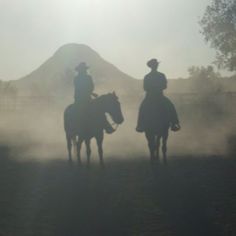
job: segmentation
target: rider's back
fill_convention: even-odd
[[[167,81],[166,77],[163,73],[156,71],[152,71],[144,77],[144,83],[143,85],[146,92],[147,97],[152,96],[150,97],[155,96],[161,95],[163,94],[163,90],[167,88]]]
[[[93,81],[91,76],[87,74],[83,75],[77,75],[74,80],[75,92],[75,100],[85,100],[89,99],[94,89],[94,86]]]

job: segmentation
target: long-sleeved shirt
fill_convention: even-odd
[[[152,71],[144,77],[143,87],[146,92],[146,94],[149,98],[149,96],[154,97],[152,96],[162,95],[164,90],[167,88],[167,80],[165,75],[164,74],[157,71]]]
[[[74,79],[75,95],[75,99],[76,101],[81,100],[86,100],[90,98],[92,93],[94,89],[94,84],[91,76],[86,74],[84,75],[80,75],[79,73]]]

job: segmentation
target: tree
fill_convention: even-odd
[[[193,90],[198,92],[201,93],[213,93],[220,92],[221,90],[221,85],[219,80],[221,77],[221,75],[219,73],[215,72],[214,68],[212,66],[202,67],[193,66],[189,68],[189,79],[191,79],[192,83]]]
[[[200,23],[202,29],[202,33],[204,36],[206,41],[209,42],[212,47],[216,49],[216,63],[219,68],[223,68],[227,69],[231,71],[236,71],[236,0],[212,0],[212,3],[207,7],[203,16]]]

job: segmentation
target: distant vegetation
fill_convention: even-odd
[[[193,89],[194,90],[199,93],[213,93],[222,92],[222,85],[220,81],[221,76],[219,73],[215,72],[214,68],[212,66],[202,67],[191,66],[193,67],[189,68],[189,79],[192,81],[192,85]]]
[[[217,53],[216,58],[216,64],[221,68],[225,68],[231,71],[236,71],[236,0],[212,0],[211,4],[206,8],[205,13],[200,22],[202,29],[202,33],[204,36],[206,41],[210,43],[213,48],[215,48]]]
[[[17,94],[17,89],[11,82],[11,81],[6,82],[1,80],[0,81],[0,96],[16,96]]]

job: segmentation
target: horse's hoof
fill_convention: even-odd
[[[101,162],[100,164],[100,168],[105,169],[105,165],[104,162]]]
[[[150,160],[151,164],[154,164],[159,162],[159,159],[157,158],[151,158]]]
[[[163,162],[166,167],[168,164],[167,160],[164,160]]]
[[[82,165],[82,162],[80,158],[78,158],[77,161],[77,165],[80,166]]]
[[[88,169],[91,167],[91,163],[89,162],[88,163],[87,161],[86,166]]]

